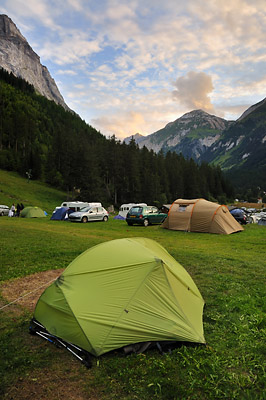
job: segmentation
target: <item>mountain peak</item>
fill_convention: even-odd
[[[123,140],[125,142],[123,143],[129,144],[132,139],[134,139],[134,140],[137,144],[141,142],[145,136],[144,136],[139,133],[135,133],[137,134],[131,135],[127,137]]]
[[[23,41],[27,42],[25,38],[20,32],[12,20],[6,15],[2,14],[1,16],[0,14],[0,36],[4,36],[5,38],[9,37],[10,38],[18,38]]]
[[[184,114],[181,118],[193,117],[198,116],[210,115],[210,114],[200,109],[196,109],[198,110],[193,110]]]
[[[215,129],[221,131],[225,129],[228,123],[229,122],[224,119],[208,113],[207,112],[200,109],[197,109],[186,113],[182,116],[176,120],[167,124],[164,128],[169,128],[177,125],[179,130],[180,126],[181,125],[185,126],[183,125],[193,124],[194,129],[203,127],[206,128]]]

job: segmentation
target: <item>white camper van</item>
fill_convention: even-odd
[[[119,209],[119,213],[118,215],[123,218],[125,219],[128,212],[132,207],[137,205],[142,206],[147,206],[147,204],[145,203],[129,203],[127,204],[122,204],[120,208]]]
[[[67,207],[76,212],[85,207],[102,207],[102,204],[99,202],[89,202],[73,201],[71,202],[63,202],[61,205],[61,207]]]

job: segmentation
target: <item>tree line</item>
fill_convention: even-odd
[[[128,145],[118,140],[115,136],[107,138],[80,118],[77,114],[67,111],[61,106],[36,93],[33,86],[1,69],[0,77],[0,168],[15,171],[24,176],[30,171],[33,179],[38,179],[67,191],[70,198],[88,201],[100,201],[105,204],[113,204],[117,205],[129,202],[143,202],[154,204],[170,203],[179,198],[196,198],[201,197],[211,200],[218,200],[221,204],[234,197],[234,193],[232,185],[224,176],[220,168],[203,163],[199,166],[191,159],[185,159],[182,155],[171,152],[165,154],[161,152],[157,153],[146,148],[140,149],[133,139]]]

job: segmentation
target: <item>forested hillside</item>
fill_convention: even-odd
[[[199,166],[192,160],[185,160],[183,156],[175,153],[157,154],[144,148],[140,149],[133,140],[128,144],[117,141],[115,137],[107,138],[84,121],[76,114],[66,111],[60,106],[35,93],[34,88],[21,79],[16,78],[4,70],[0,70],[0,168],[18,172],[23,176],[30,171],[33,179],[40,179],[52,185],[68,191],[73,198],[91,201],[95,200],[118,205],[125,202],[142,201],[149,203],[160,203],[171,202],[180,197],[189,198],[203,197],[207,199],[216,199],[221,202],[233,197],[233,190],[231,185],[224,177],[219,167],[212,167],[205,163]]]
[[[266,101],[264,100],[251,107],[243,114],[240,119],[233,124],[227,129],[223,131],[218,143],[214,143],[206,152],[203,159],[211,163],[220,165],[226,175],[238,188],[238,190],[245,190],[252,189],[256,194],[255,198],[261,196],[266,189]]]

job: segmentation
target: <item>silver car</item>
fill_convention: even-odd
[[[9,207],[5,205],[0,205],[0,216],[8,216],[9,212]]]
[[[109,215],[107,211],[102,207],[84,207],[79,211],[69,214],[69,220],[73,222],[82,222],[84,223],[92,221],[102,221],[107,222],[108,220]]]

